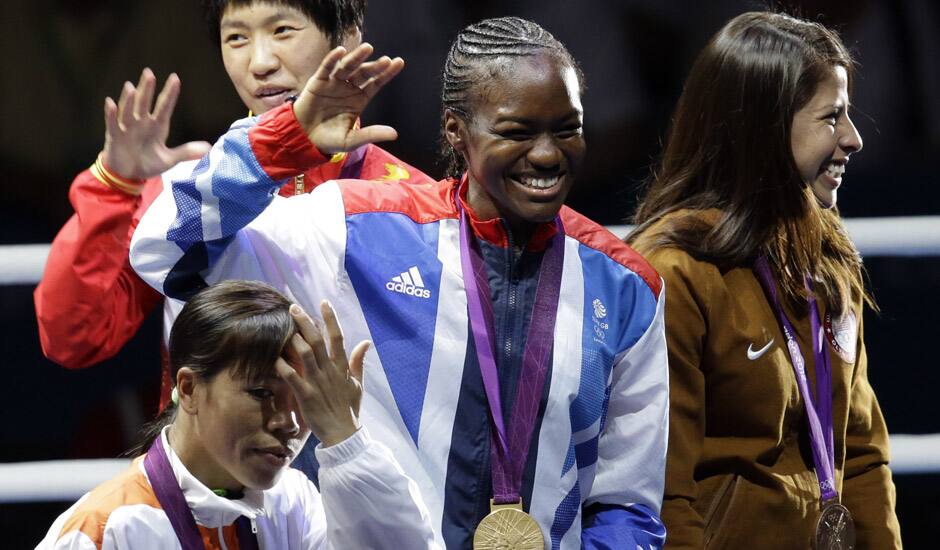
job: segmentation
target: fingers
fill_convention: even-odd
[[[387,56],[383,56],[376,60],[363,63],[348,75],[346,79],[350,84],[360,88],[374,75],[379,73],[385,69],[391,60]]]
[[[404,59],[397,57],[395,59],[391,59],[388,63],[381,71],[373,75],[365,82],[359,88],[370,97],[374,96],[377,92],[396,76],[399,74],[404,67]]]
[[[350,357],[349,371],[353,377],[361,383],[363,378],[363,368],[365,357],[372,344],[369,340],[364,340],[357,345],[353,350]]]
[[[111,97],[106,97],[104,105],[104,119],[107,136],[105,138],[118,136],[121,132],[118,120],[118,106]]]
[[[298,326],[299,334],[295,334],[292,339],[292,343],[308,369],[307,378],[315,374],[316,369],[329,369],[332,365],[330,356],[326,349],[321,330],[299,305],[293,304],[290,308],[290,312],[295,322]]]
[[[314,349],[317,346],[323,347],[322,339],[312,344],[298,333],[295,333],[290,340],[289,345],[292,349],[294,355],[301,360],[297,363],[303,366],[305,372],[304,376],[308,378],[316,373],[320,368],[320,362]]]
[[[328,53],[321,63],[318,69],[308,82],[308,86],[316,80],[325,81],[345,81],[357,87],[361,88],[377,75],[384,74],[389,67],[395,67],[394,71],[385,81],[389,80],[403,68],[403,61],[399,58],[393,60],[385,56],[375,61],[369,62],[365,61],[372,55],[374,50],[370,43],[363,43],[351,51],[347,51],[344,47],[338,47]]]
[[[330,75],[331,79],[344,81],[348,80],[353,73],[371,56],[374,50],[370,43],[362,43],[339,60]]]
[[[179,78],[176,73],[172,73],[168,78],[156,101],[153,114],[154,118],[161,124],[168,124],[175,107],[180,91],[181,85]]]
[[[340,46],[330,51],[324,58],[314,75],[309,79],[306,87],[310,87],[314,82],[320,80],[325,81],[329,80],[337,64],[347,52],[345,48]]]
[[[156,79],[153,73],[149,68],[145,68],[142,72],[137,86],[135,99],[133,107],[133,114],[136,119],[141,119],[149,116],[156,83]]]
[[[118,120],[122,127],[126,128],[130,126],[134,119],[132,111],[136,93],[134,86],[129,82],[125,82],[117,105],[118,109]]]
[[[283,358],[278,358],[275,363],[275,369],[279,377],[285,381],[297,397],[305,395],[307,391],[307,385],[301,374]]]
[[[329,344],[329,353],[335,365],[342,365],[344,369],[348,363],[343,343],[343,335],[334,311],[331,305],[326,299],[321,302],[321,314],[325,322]]]
[[[362,145],[386,141],[392,141],[398,138],[397,132],[393,127],[382,125],[372,125],[367,127],[352,131],[348,134],[346,146],[346,150],[352,150]]]
[[[298,304],[292,304],[289,310],[292,317],[297,325],[300,335],[304,341],[314,348],[318,342],[322,345],[323,338],[320,329],[315,324],[313,320]]]

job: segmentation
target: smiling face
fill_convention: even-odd
[[[819,84],[814,95],[805,106],[794,115],[791,131],[791,145],[793,157],[801,178],[812,190],[820,205],[826,208],[834,206],[837,201],[837,191],[842,182],[843,174],[850,155],[862,148],[862,140],[857,130],[849,117],[848,79],[845,67],[835,66],[830,76]]]
[[[455,150],[465,158],[469,177],[468,203],[480,219],[504,218],[514,233],[527,234],[535,224],[552,220],[557,214],[570,190],[586,149],[582,131],[583,110],[577,74],[571,66],[551,54],[543,54],[513,58],[482,85],[478,85],[468,121],[452,111],[445,112],[445,135]]]
[[[293,395],[286,383],[278,378],[268,378],[255,382],[233,376],[229,367],[207,381],[197,378],[192,381],[191,401],[186,404],[187,412],[191,415],[193,428],[186,443],[193,456],[184,462],[193,474],[207,486],[213,489],[240,489],[244,487],[262,490],[272,487],[286,468],[301,449],[309,433]],[[182,388],[187,383],[178,379],[178,385]]]
[[[332,49],[328,37],[301,11],[291,6],[260,2],[247,5],[229,5],[223,14],[220,23],[221,50],[224,66],[239,96],[248,108],[257,115],[280,105],[289,97],[299,93],[327,53]],[[347,35],[343,45],[351,50],[361,42],[361,35],[358,29]]]

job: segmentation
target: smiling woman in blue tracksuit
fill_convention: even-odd
[[[143,278],[172,298],[184,299],[197,288],[228,278],[263,279],[312,312],[323,297],[334,303],[348,341],[372,339],[376,352],[366,361],[362,420],[417,483],[430,510],[438,541],[453,549],[508,544],[515,548],[661,548],[666,533],[659,520],[666,445],[668,389],[661,280],[643,259],[606,230],[563,205],[586,150],[582,132],[582,76],[566,48],[538,25],[515,17],[482,21],[462,31],[453,44],[444,69],[443,132],[453,177],[427,186],[348,180],[325,184],[309,195],[286,199],[275,196],[280,181],[363,143],[395,138],[394,129],[381,126],[356,128],[358,115],[377,91],[403,68],[401,59],[368,61],[370,46],[331,52],[295,103],[234,124],[191,173],[181,174],[148,211],[134,237],[130,259]]]

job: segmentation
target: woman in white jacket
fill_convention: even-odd
[[[170,335],[169,362],[176,384],[171,405],[153,425],[139,455],[128,470],[87,493],[56,520],[38,549],[204,549],[424,548],[434,545],[429,517],[413,482],[406,477],[389,451],[358,425],[362,364],[369,342],[360,342],[347,361],[333,308],[324,302],[321,307],[323,323],[314,322],[302,309],[265,284],[230,280],[204,290],[186,304]],[[299,471],[287,468],[312,430],[321,443],[315,451],[320,464],[320,491]]]

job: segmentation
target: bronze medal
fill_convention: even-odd
[[[500,505],[494,504],[491,499],[491,513],[482,519],[474,533],[473,544],[473,550],[542,550],[544,546],[544,538],[539,524],[527,513],[523,511],[521,501],[517,503]]]
[[[814,541],[814,550],[854,550],[856,540],[854,524],[851,514],[847,508],[838,502],[829,502],[824,505],[816,526]]]

